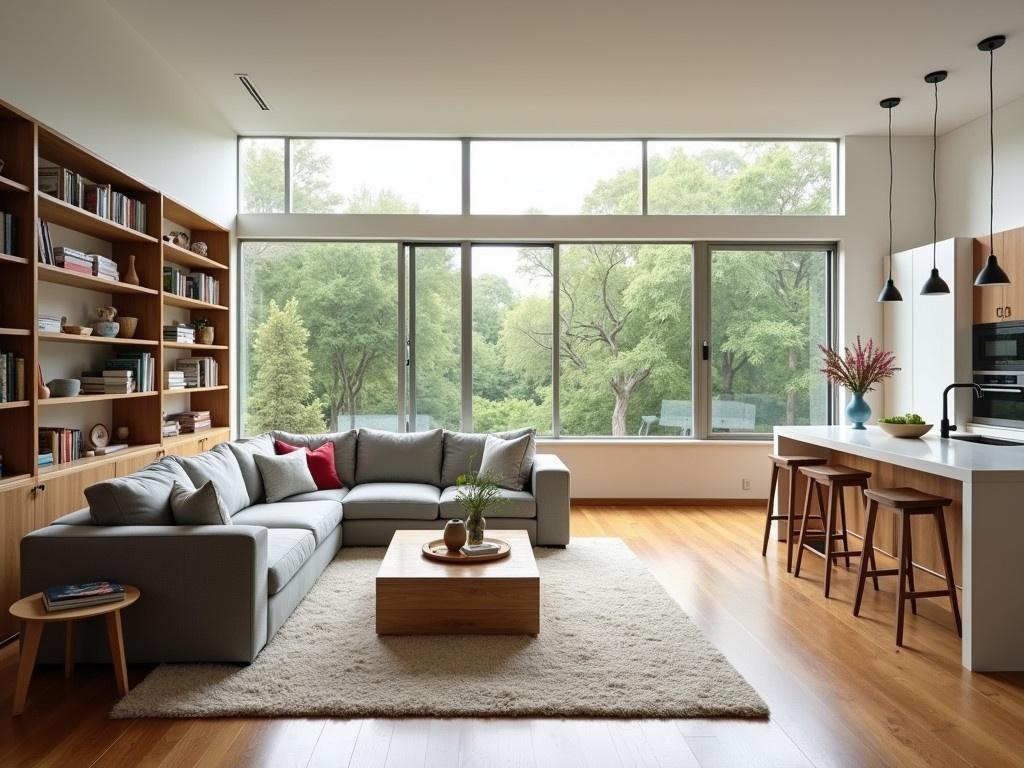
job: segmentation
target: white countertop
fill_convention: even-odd
[[[866,430],[855,430],[847,426],[784,426],[775,428],[775,435],[815,445],[962,481],[1018,481],[1024,483],[1024,446],[993,446],[939,438],[937,425],[930,433],[919,439],[904,439],[891,437],[876,426],[868,426]]]

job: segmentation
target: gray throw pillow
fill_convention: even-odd
[[[531,436],[527,435],[508,440],[489,435],[486,439],[479,474],[492,476],[499,487],[510,490],[519,491],[523,490],[523,483],[520,476],[520,472],[525,455],[529,448]]]
[[[232,525],[231,517],[221,500],[212,481],[208,481],[196,490],[176,482],[171,490],[170,504],[176,525]]]
[[[444,436],[443,461],[441,484],[445,488],[455,486],[460,475],[479,471],[481,465],[487,433],[468,433],[445,431]],[[520,470],[520,480],[524,488],[528,486],[532,469],[536,447],[535,431],[532,427],[523,429],[494,433],[495,437],[507,440],[529,435],[531,439]]]
[[[254,458],[262,477],[267,502],[272,503],[297,494],[316,491],[317,487],[308,467],[305,450],[285,454],[271,456],[256,454]]]
[[[233,515],[249,506],[249,497],[246,485],[238,462],[228,443],[221,443],[211,450],[192,457],[174,457],[191,480],[194,486],[198,487],[211,480],[229,514]]]
[[[173,517],[170,505],[171,491],[176,482],[188,487],[194,487],[192,482],[182,468],[170,458],[165,458],[129,475],[100,482],[87,487],[84,492],[89,505],[90,517],[95,525],[173,525]]]
[[[275,455],[273,439],[270,433],[265,433],[249,439],[229,442],[227,444],[239,465],[249,499],[249,506],[261,503],[264,498],[264,490],[261,476],[254,459],[254,454]]]
[[[441,481],[441,470],[443,435],[442,429],[411,433],[397,433],[368,429],[360,429],[358,438],[356,476],[358,484],[377,482],[402,482],[419,483],[439,486]]]
[[[345,487],[350,487],[355,484],[358,430],[354,429],[342,432],[313,434],[296,434],[280,431],[275,431],[270,434],[272,438],[294,446],[315,450],[327,442],[332,442],[334,446],[335,467],[339,478]]]

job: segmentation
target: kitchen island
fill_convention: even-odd
[[[963,620],[962,664],[969,669],[980,671],[1024,671],[1024,446],[996,446],[946,439],[930,434],[920,439],[895,439],[874,426],[862,431],[843,426],[811,426],[775,428],[775,450],[781,454],[817,455],[836,463],[871,471],[870,488],[906,486],[954,499],[945,512]],[[942,570],[932,521],[922,519],[913,521],[914,561],[920,580]],[[888,513],[876,526],[875,547],[894,556],[896,536],[895,517]],[[848,502],[848,529],[857,536],[863,535],[863,504]],[[797,485],[798,510],[803,510],[803,483]],[[786,488],[780,487],[780,504],[785,503]]]

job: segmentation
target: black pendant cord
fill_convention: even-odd
[[[990,73],[989,84],[990,106],[990,254],[994,254],[994,175],[995,171],[994,152],[994,87],[993,83],[994,77],[994,49],[990,49]]]
[[[889,190],[888,199],[889,235],[889,270],[888,279],[892,281],[893,243],[893,162],[892,137],[892,108],[888,108],[888,143],[889,165]]]
[[[933,125],[933,172],[932,176],[933,186],[933,269],[937,268],[937,259],[936,255],[937,243],[937,127],[938,105],[938,82],[934,82],[934,102]]]

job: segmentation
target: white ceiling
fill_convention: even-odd
[[[575,135],[832,136],[885,133],[886,118],[877,101],[893,94],[905,100],[893,115],[896,133],[925,135],[931,131],[932,90],[921,78],[932,69],[949,69],[949,79],[940,86],[940,133],[962,125],[987,111],[987,56],[974,47],[983,36],[1006,33],[1008,44],[996,54],[996,106],[1024,96],[1024,0],[361,0],[107,0],[240,134]],[[248,72],[273,109],[262,113],[232,75]]]

